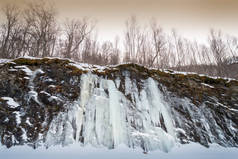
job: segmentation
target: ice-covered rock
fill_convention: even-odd
[[[114,148],[121,144],[124,144],[130,147],[143,147],[144,150],[153,150],[159,148],[164,151],[168,151],[175,145],[176,137],[169,106],[163,99],[161,92],[157,89],[157,83],[151,78],[144,81],[143,86],[144,88],[139,92],[134,82],[128,78],[126,82],[127,87],[124,91],[130,92],[134,99],[131,101],[121,92],[116,88],[116,84],[111,80],[101,78],[96,75],[88,74],[81,75],[81,94],[75,102],[68,106],[68,110],[67,113],[60,113],[57,117],[53,119],[46,137],[46,145],[49,146],[59,144],[67,145],[68,144],[81,141],[83,145],[91,144],[95,146],[105,146],[110,148]],[[62,129],[65,125],[66,129]]]
[[[27,144],[36,147],[43,145],[47,147],[54,145],[61,145],[65,146],[74,143],[81,143],[82,146],[91,145],[97,147],[117,148],[120,145],[126,145],[131,148],[140,147],[145,151],[149,151],[159,149],[166,152],[170,151],[175,145],[196,142],[208,147],[212,143],[227,147],[238,147],[238,82],[234,80],[221,79],[221,78],[216,79],[195,74],[176,74],[153,69],[147,69],[142,66],[131,64],[126,64],[115,66],[102,67],[76,63],[67,60],[50,58],[51,59],[28,59],[20,58],[5,64],[0,67],[0,127],[1,143],[9,147],[15,145]]]

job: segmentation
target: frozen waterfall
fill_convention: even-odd
[[[120,91],[119,87],[122,82],[118,79],[114,81],[99,77],[89,73],[81,75],[81,90],[79,99],[67,105],[67,111],[58,114],[52,121],[46,137],[46,146],[56,145],[58,144],[67,145],[76,142],[80,142],[82,146],[90,144],[96,147],[103,147],[114,148],[121,144],[127,145],[129,147],[142,147],[146,151],[158,149],[167,152],[175,145],[176,139],[175,130],[168,104],[163,99],[162,94],[158,88],[158,83],[151,78],[144,80],[142,89],[138,90],[136,83],[128,77],[125,77],[125,93]]]

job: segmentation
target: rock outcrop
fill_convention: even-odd
[[[114,148],[120,144],[124,144],[130,147],[140,147],[147,151],[158,149],[168,152],[175,144],[186,144],[192,142],[197,142],[207,147],[212,143],[216,143],[222,146],[229,147],[238,147],[238,81],[229,79],[216,78],[204,76],[196,74],[188,74],[176,72],[169,70],[164,71],[153,69],[148,69],[142,66],[134,64],[125,64],[114,66],[103,67],[76,63],[65,59],[49,58],[38,59],[20,58],[0,64],[0,142],[8,147],[26,144],[35,148],[42,145],[47,147],[58,144],[67,145],[75,142],[79,142],[83,145],[104,146],[110,148]]]

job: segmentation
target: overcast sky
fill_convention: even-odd
[[[55,5],[58,10],[58,18],[61,20],[67,17],[72,18],[79,18],[85,16],[94,18],[98,20],[98,24],[99,36],[104,40],[111,40],[116,34],[120,34],[123,32],[125,20],[131,15],[137,15],[138,19],[143,23],[150,20],[153,17],[157,19],[159,24],[167,31],[172,28],[176,28],[180,34],[191,39],[195,38],[201,41],[205,41],[210,28],[221,29],[223,32],[238,36],[238,0],[129,0],[59,0],[55,0]],[[0,6],[7,2],[12,2],[18,4],[22,4],[23,2],[29,0],[0,0]]]

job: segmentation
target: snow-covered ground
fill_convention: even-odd
[[[171,152],[167,153],[160,151],[154,151],[147,153],[149,154],[144,154],[141,149],[130,149],[125,146],[121,145],[116,149],[111,150],[104,148],[95,148],[88,146],[82,147],[78,144],[74,144],[66,147],[56,146],[50,147],[48,150],[42,147],[37,149],[33,149],[27,146],[18,146],[8,149],[4,147],[0,146],[0,158],[7,159],[57,159],[66,159],[64,158],[73,159],[101,159],[99,158],[106,159],[202,159],[225,159],[223,158],[230,159],[237,159],[238,153],[238,149],[232,148],[224,148],[216,145],[212,145],[209,149],[202,146],[198,144],[192,143],[193,144],[184,145],[174,148]]]
[[[10,59],[1,59],[0,57],[0,64],[6,63],[10,61]]]

